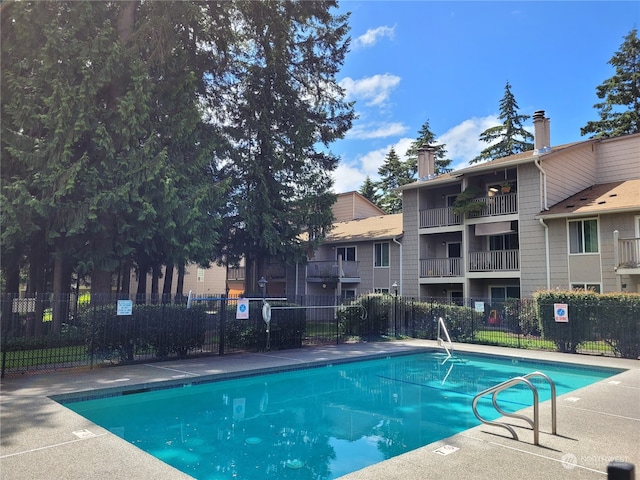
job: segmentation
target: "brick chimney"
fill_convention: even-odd
[[[550,119],[546,118],[544,110],[538,110],[533,114],[534,134],[534,154],[540,154],[550,151]]]
[[[418,149],[418,180],[426,180],[434,177],[435,169],[435,149],[428,145],[424,145]]]

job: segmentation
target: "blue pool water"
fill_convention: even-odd
[[[540,370],[553,379],[560,395],[616,374],[620,370],[584,368],[574,366],[459,353],[447,362],[439,351],[280,372],[137,393],[65,403],[67,407],[176,468],[198,479],[332,479],[455,434],[479,423],[472,412],[471,403],[476,393],[512,377]],[[523,385],[503,392],[498,396],[500,406],[508,412],[531,406],[532,392]],[[498,417],[488,396],[478,404],[480,413],[490,419]],[[539,390],[541,402],[550,398],[549,386],[542,379],[531,379]]]

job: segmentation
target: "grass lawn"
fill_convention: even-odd
[[[89,357],[86,346],[81,345],[79,346],[68,346],[17,351],[7,351],[4,368],[11,369],[45,365],[52,365],[64,363],[83,362],[89,363]]]
[[[474,343],[486,344],[500,346],[531,349],[554,350],[558,350],[554,342],[537,337],[531,337],[519,336],[513,333],[495,330],[479,330],[474,332]]]

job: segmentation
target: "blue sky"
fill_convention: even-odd
[[[544,110],[551,121],[551,144],[556,145],[582,140],[579,129],[599,116],[593,106],[598,100],[595,88],[614,74],[613,67],[607,63],[623,42],[623,38],[633,28],[640,28],[640,3],[633,1],[392,1],[360,1],[342,0],[338,11],[351,11],[351,49],[337,78],[355,104],[358,118],[345,138],[331,145],[331,151],[342,158],[334,176],[336,193],[358,190],[367,176],[377,181],[377,171],[392,146],[403,160],[410,142],[415,140],[422,125],[427,120],[439,143],[445,143],[454,169],[464,166],[486,146],[477,139],[486,128],[500,123],[497,117],[506,82],[510,83],[521,114],[532,115],[535,110]],[[524,126],[532,127],[531,118]]]

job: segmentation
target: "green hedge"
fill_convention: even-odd
[[[297,304],[280,301],[270,301],[271,308],[270,339],[269,348],[273,350],[291,348],[297,348],[302,346],[302,340],[305,334],[306,322],[306,309]],[[243,349],[252,349],[265,350],[267,346],[267,326],[262,317],[262,302],[252,302],[249,309],[249,319],[236,320],[236,308],[228,308],[226,312],[226,324],[225,331],[226,343],[230,348]],[[277,307],[287,307],[282,310]]]
[[[123,361],[133,360],[136,352],[153,352],[161,358],[173,353],[183,356],[191,349],[200,347],[204,344],[206,313],[204,306],[194,306],[188,309],[184,305],[164,304],[162,305],[134,305],[132,316],[117,316],[115,305],[107,305],[87,310],[81,314],[80,320],[87,330],[86,339],[89,353],[110,356],[116,355]]]
[[[535,294],[543,336],[555,343],[560,351],[575,353],[580,343],[590,341],[605,341],[617,355],[625,358],[638,358],[640,354],[640,295],[615,293],[602,294],[580,291],[544,291]],[[565,323],[555,321],[554,308],[555,303],[567,304],[569,321]]]

